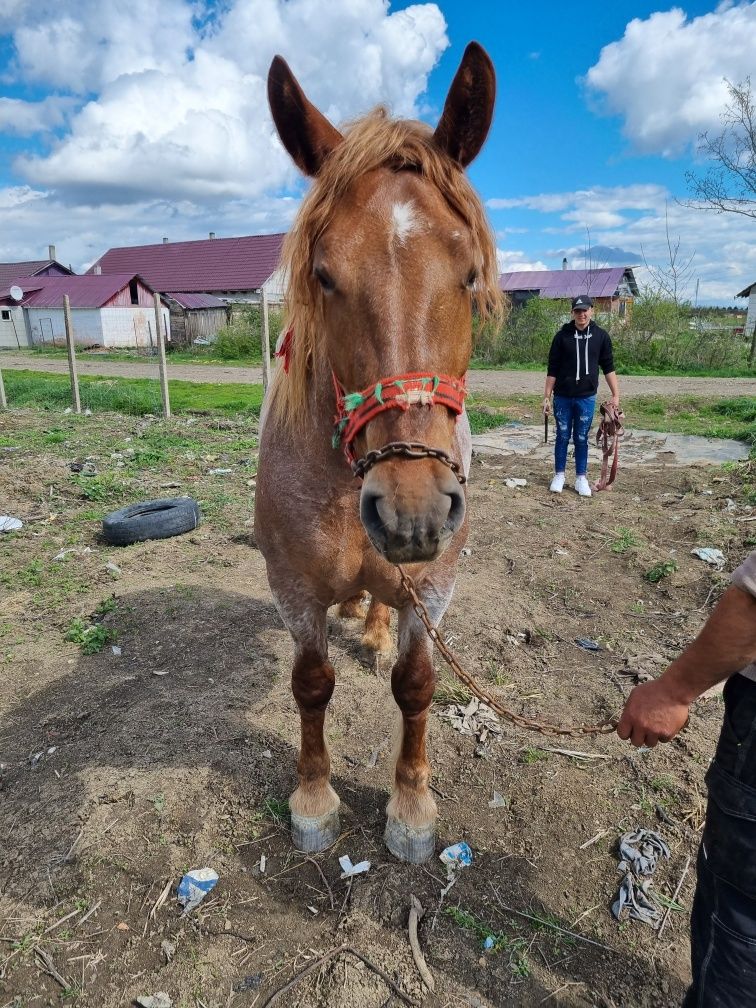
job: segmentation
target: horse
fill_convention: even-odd
[[[279,361],[262,409],[255,507],[255,538],[264,558],[274,603],[296,646],[291,678],[301,729],[297,787],[289,800],[293,844],[309,853],[329,848],[340,834],[339,799],[330,782],[330,757],[323,733],[336,676],[328,658],[327,609],[341,602],[341,615],[356,615],[364,592],[371,595],[362,643],[379,653],[391,650],[390,608],[398,610],[398,647],[390,685],[402,717],[384,838],[389,851],[401,860],[421,864],[434,852],[437,809],[429,787],[431,771],[426,750],[426,725],[435,685],[431,641],[400,583],[404,568],[436,627],[452,598],[458,558],[467,537],[465,482],[471,461],[471,429],[464,409],[465,377],[471,353],[473,311],[486,318],[500,309],[495,242],[480,201],[463,171],[483,146],[492,120],[495,92],[494,68],[484,49],[474,41],[466,48],[435,130],[418,121],[393,119],[382,106],[340,131],[310,102],[283,57],[274,57],[268,74],[268,99],[278,136],[297,167],[313,181],[281,250],[288,324],[277,351]]]

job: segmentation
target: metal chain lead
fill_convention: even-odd
[[[363,478],[367,471],[380,461],[393,456],[400,456],[412,459],[432,458],[449,467],[455,475],[460,484],[466,484],[466,477],[462,472],[459,465],[442,449],[430,447],[418,442],[391,442],[378,449],[371,450],[363,457],[353,462],[352,467],[353,474],[358,478]]]
[[[531,718],[524,717],[505,707],[489,693],[484,690],[471,676],[462,669],[457,659],[445,644],[437,630],[432,624],[425,607],[418,595],[412,580],[401,565],[397,565],[402,586],[412,603],[414,611],[423,624],[431,640],[455,674],[470,690],[477,697],[484,702],[503,718],[520,727],[549,735],[578,737],[584,735],[610,734],[615,730],[618,722],[614,719],[609,719],[597,725],[561,726]]]

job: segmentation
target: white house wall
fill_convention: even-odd
[[[29,347],[29,341],[23,313],[23,308],[3,306],[1,312],[8,312],[11,317],[5,321],[0,313],[0,348],[8,348],[15,349]]]
[[[148,347],[155,343],[155,320],[153,307],[128,306],[130,307],[74,308],[70,311],[75,343],[82,346],[133,347],[137,346]],[[50,344],[53,340],[60,345],[66,343],[64,313],[62,308],[26,308],[27,316],[33,345]],[[164,306],[162,310],[164,332],[170,332],[169,311]]]

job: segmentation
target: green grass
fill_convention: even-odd
[[[681,396],[642,396],[625,402],[627,427],[721,438],[734,438],[756,446],[756,396],[719,397]],[[178,414],[190,412],[258,415],[263,395],[262,384],[232,385],[169,381],[172,411]],[[108,411],[136,415],[152,414],[160,415],[162,408],[157,380],[84,377],[80,382],[82,406],[96,412]],[[4,375],[9,407],[32,406],[53,410],[63,410],[71,403],[68,377],[7,369]],[[537,426],[541,425],[541,397],[524,395],[502,397],[474,394],[469,397],[468,406],[472,429],[477,432],[501,426],[512,420],[520,420]],[[65,432],[54,429],[43,435],[53,444],[66,440]],[[504,413],[491,415],[480,406],[504,407]],[[157,454],[152,460],[145,458],[147,464],[159,464],[161,460]]]
[[[611,544],[612,551],[616,553],[623,553],[630,549],[641,545],[641,541],[632,530],[623,526],[619,526],[613,533],[615,537]]]
[[[502,931],[494,931],[484,922],[462,908],[450,906],[445,909],[446,915],[458,926],[464,930],[470,932],[483,941],[489,938],[493,939],[493,943],[488,951],[492,954],[503,953],[508,956],[508,966],[512,973],[521,978],[526,978],[530,976],[532,968],[526,953],[529,944],[527,940],[521,937],[511,937]]]
[[[90,624],[78,617],[73,619],[65,636],[65,640],[79,644],[81,648],[82,654],[89,655],[101,652],[108,643],[116,639],[115,632],[99,624]]]
[[[257,384],[228,385],[171,380],[168,385],[172,412],[179,414],[189,412],[219,412],[225,414],[259,414],[264,388]],[[80,378],[80,391],[82,406],[96,412],[106,411],[140,415],[151,413],[158,415],[163,411],[157,379],[125,379],[87,376]],[[55,410],[62,410],[71,405],[70,384],[67,375],[50,375],[28,371],[7,369],[3,375],[9,407],[32,406]]]
[[[643,574],[643,578],[648,582],[654,584],[658,583],[673,573],[678,569],[677,563],[673,561],[660,561],[655,564]]]

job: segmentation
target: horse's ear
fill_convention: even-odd
[[[443,113],[434,134],[434,141],[464,168],[477,156],[485,141],[492,121],[496,86],[494,67],[487,53],[477,42],[471,42],[466,49],[447,96]]]
[[[272,61],[268,75],[268,98],[274,122],[283,145],[302,172],[309,176],[317,175],[326,157],[343,139],[342,135],[307,98],[285,60],[277,54]]]

